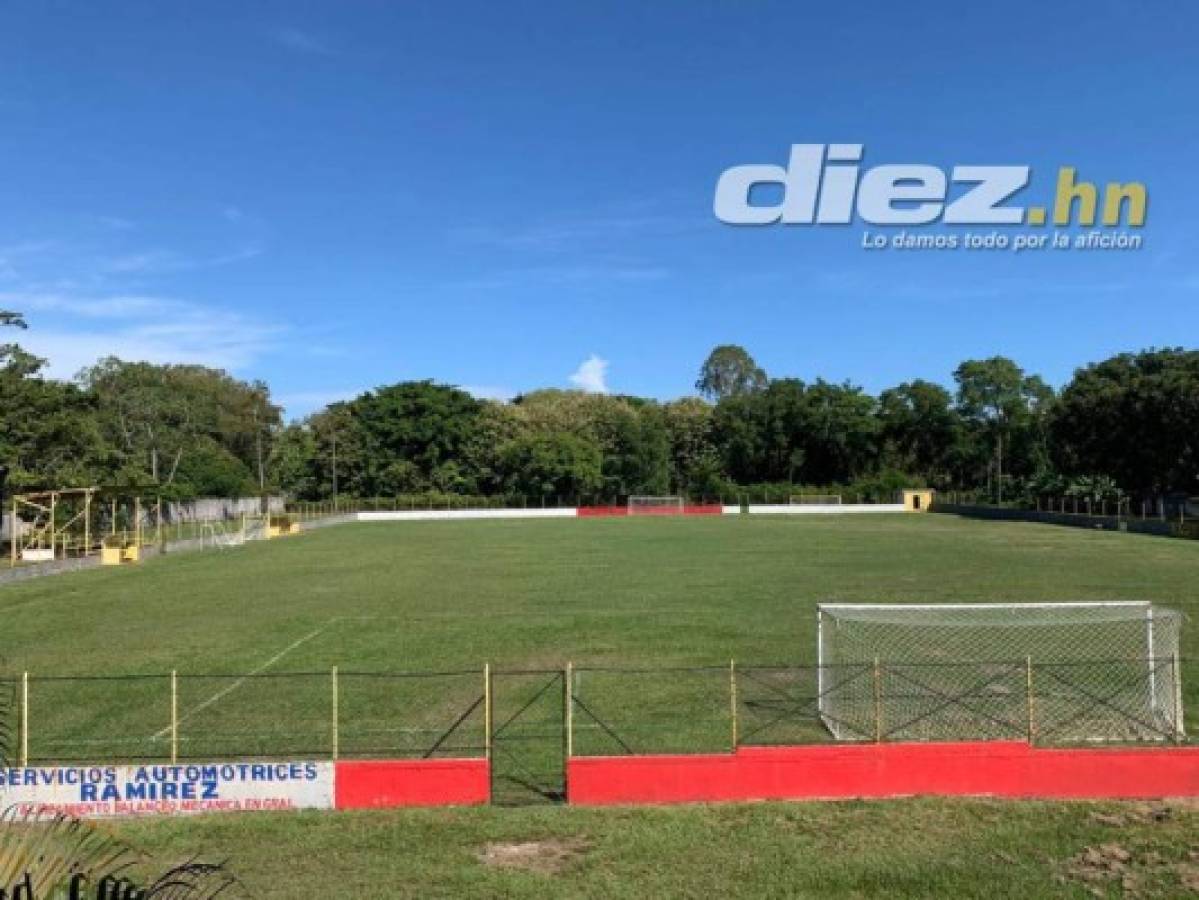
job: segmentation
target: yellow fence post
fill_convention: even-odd
[[[29,673],[25,670],[22,677],[21,726],[21,763],[23,767],[28,767],[29,761]]]
[[[337,761],[339,754],[339,697],[338,670],[337,666],[333,666],[331,683],[332,691],[332,760]]]
[[[483,671],[484,691],[484,728],[485,758],[490,761],[492,756],[491,738],[492,726],[491,672],[489,663],[485,663]]]
[[[178,715],[178,697],[177,674],[177,670],[172,670],[171,675],[171,745],[170,752],[172,765],[178,762],[178,728],[179,724]]]
[[[564,716],[566,736],[565,754],[567,759],[573,757],[573,664],[568,661],[564,673],[565,682],[564,701]]]
[[[874,660],[873,675],[873,688],[875,731],[875,742],[882,742],[882,703],[881,666],[879,658],[877,656]]]
[[[738,730],[738,705],[735,666],[735,660],[730,660],[729,674],[730,684],[730,702],[732,749],[735,752],[737,748],[739,739]]]
[[[1031,656],[1026,658],[1026,685],[1027,701],[1028,723],[1028,744],[1035,744],[1035,712],[1033,670]]]

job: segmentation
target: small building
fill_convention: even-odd
[[[902,494],[903,507],[906,512],[927,512],[931,507],[935,493],[933,489],[922,488],[920,489],[903,489]]]

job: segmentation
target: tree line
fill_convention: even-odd
[[[297,499],[431,495],[556,503],[618,501],[631,494],[677,494],[715,498],[765,490],[780,495],[805,489],[883,500],[904,486],[978,490],[1001,502],[1070,494],[1105,499],[1199,493],[1199,351],[1176,348],[1127,353],[1080,368],[1060,392],[1007,357],[963,361],[954,371],[952,388],[917,378],[872,395],[854,384],[770,376],[740,346],[717,346],[699,368],[695,395],[671,401],[550,389],[533,391],[505,403],[478,399],[453,386],[415,380],[384,386],[288,424],[262,382],[245,382],[212,368],[103,359],[68,383],[44,377],[45,362],[12,343],[0,343],[0,457],[14,487],[123,486],[178,497],[283,492]],[[17,313],[0,311],[0,325],[23,329],[26,321]]]

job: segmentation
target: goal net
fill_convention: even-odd
[[[1179,661],[1180,613],[1144,602],[1082,602],[909,605],[891,604],[823,604],[818,607],[818,711],[825,726],[837,740],[932,740],[1025,739],[1054,743],[1180,739],[1184,732]]]
[[[802,494],[802,495],[790,495],[790,505],[841,505],[842,501],[841,495],[837,494]]]
[[[247,533],[240,520],[236,521],[213,520],[199,523],[201,547],[210,547],[224,549],[243,545],[247,539]]]
[[[633,515],[675,515],[682,514],[684,510],[684,499],[680,496],[630,496],[628,500],[628,514]]]

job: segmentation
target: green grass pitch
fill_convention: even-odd
[[[823,600],[911,602],[1147,599],[1194,614],[1199,568],[1199,543],[1015,523],[985,523],[944,516],[887,515],[359,524],[228,550],[173,555],[119,570],[96,570],[0,587],[4,673],[31,672],[31,756],[45,758],[156,756],[165,752],[170,670],[180,673],[181,752],[197,756],[276,751],[328,752],[328,672],[340,667],[343,754],[383,755],[411,734],[415,749],[479,692],[485,661],[498,669],[558,669],[565,665],[639,667],[814,663],[816,603]],[[1067,856],[1101,835],[1090,805],[915,801],[880,804],[787,805],[635,811],[493,810],[245,817],[117,826],[145,845],[181,854],[205,850],[227,854],[259,895],[285,897],[351,882],[354,896],[518,896],[773,895],[1006,896],[1069,896],[1078,885],[1053,880]],[[642,749],[717,750],[727,741],[719,670],[658,682],[652,708],[610,707]],[[474,856],[489,840],[574,840],[560,872],[527,872],[483,865]],[[1180,807],[1160,829],[1138,823],[1126,836],[1158,851],[1199,844],[1196,815]],[[360,672],[456,671],[436,697],[404,680],[372,680]],[[669,722],[670,690],[716,698],[710,710],[676,705],[677,721]],[[579,720],[579,752],[604,752],[603,734]],[[146,675],[140,680],[43,682],[38,677],[117,675]],[[632,729],[646,712],[663,713],[668,725],[659,734]],[[454,737],[473,753],[481,730],[472,719]],[[1199,705],[1199,678],[1186,668],[1186,706]],[[512,679],[502,699],[515,705],[529,688]],[[1147,883],[1176,884],[1176,872],[1144,873]],[[1184,627],[1183,657],[1194,656],[1197,631]],[[581,697],[607,676],[583,673]],[[394,729],[407,716],[418,728]]]

